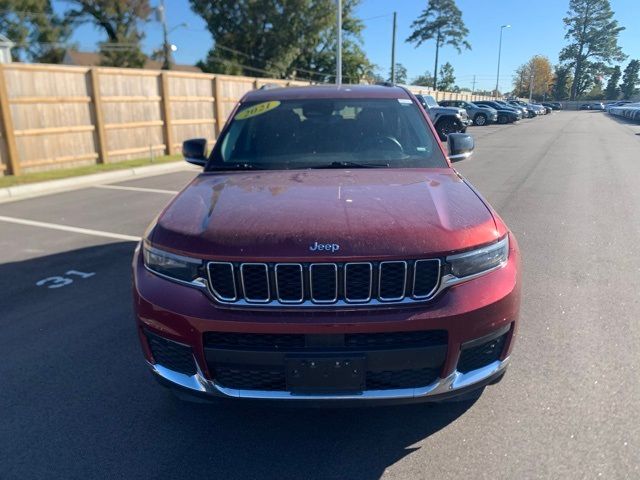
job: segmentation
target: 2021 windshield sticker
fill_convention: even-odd
[[[257,104],[250,107],[239,112],[235,117],[236,120],[242,120],[257,116],[265,113],[276,108],[280,105],[281,101],[270,101]]]

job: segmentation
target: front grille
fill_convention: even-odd
[[[194,375],[196,370],[192,351],[190,347],[183,345],[153,334],[145,332],[152,354],[156,363],[171,370],[188,375]]]
[[[276,351],[283,350],[299,349],[305,347],[305,335],[301,334],[268,334],[246,333],[224,332],[206,332],[204,335],[204,344],[205,348],[239,349],[264,349]]]
[[[447,330],[427,330],[423,331],[391,332],[345,334],[345,345],[349,348],[369,349],[374,348],[423,347],[441,345],[447,345]]]
[[[345,300],[352,302],[366,302],[371,298],[372,282],[372,263],[347,263],[344,269],[344,294]]]
[[[252,390],[281,391],[286,390],[286,381],[284,369],[268,369],[237,367],[233,368],[221,367],[215,370],[216,382],[224,387],[230,388]],[[365,390],[383,390],[426,387],[438,379],[440,368],[423,368],[380,372],[366,371]]]
[[[390,349],[437,346],[446,345],[448,338],[446,330],[427,330],[421,331],[384,332],[366,333],[331,334],[327,335],[313,334],[291,334],[216,332],[204,332],[203,342],[204,348],[229,349],[244,349],[274,351],[284,351],[306,349],[317,350],[323,345],[332,349],[365,350],[384,348]]]
[[[240,367],[236,368],[232,367],[217,367],[214,372],[214,377],[219,384],[227,388],[278,391],[286,390],[284,369],[269,369]]]
[[[406,285],[406,271],[407,267],[406,262],[396,261],[394,262],[381,262],[379,269],[379,298],[386,300],[398,300],[404,297]]]
[[[382,390],[406,388],[425,387],[437,379],[445,362],[448,338],[446,330],[425,330],[419,331],[334,334],[290,334],[219,332],[206,332],[202,338],[206,360],[215,382],[223,387],[250,390],[287,391],[286,363],[288,358],[321,358],[346,356],[366,357],[365,390]]]
[[[457,367],[458,372],[467,373],[471,371],[485,366],[499,359],[502,353],[508,332],[494,339],[473,347],[464,349],[461,352]]]
[[[234,305],[305,306],[337,304],[383,304],[429,300],[437,291],[441,276],[440,259],[421,259],[409,261],[360,262],[340,263],[246,263],[210,262],[207,266],[209,289],[219,303]]]
[[[241,273],[242,285],[245,297],[248,301],[260,303],[268,302],[270,298],[269,272],[266,264],[252,263],[241,264]]]
[[[378,372],[368,371],[366,374],[366,385],[368,390],[380,390],[404,388],[411,388],[424,387],[432,383],[437,380],[440,368],[422,368],[420,369],[410,369],[390,371],[382,371]]]

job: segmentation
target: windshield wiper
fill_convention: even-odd
[[[362,163],[347,161],[334,161],[329,164],[317,165],[308,168],[317,169],[329,169],[352,168],[387,168],[390,166],[389,163]]]

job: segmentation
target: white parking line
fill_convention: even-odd
[[[148,188],[138,187],[134,187],[115,185],[95,185],[92,187],[97,188],[133,191],[155,193],[161,193],[173,195],[177,194],[179,191],[160,189]]]
[[[30,226],[45,228],[82,234],[106,238],[131,241],[138,241],[142,238],[140,237],[96,230],[82,228],[64,225],[36,221],[12,217],[0,216],[0,221],[5,222]]]

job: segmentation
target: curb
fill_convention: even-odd
[[[183,161],[178,161],[163,164],[130,168],[101,173],[85,175],[63,179],[35,183],[3,188],[0,188],[0,203],[2,203],[82,188],[93,185],[113,182],[135,178],[141,178],[181,171],[191,171],[198,172],[200,168],[195,168],[190,166]]]

